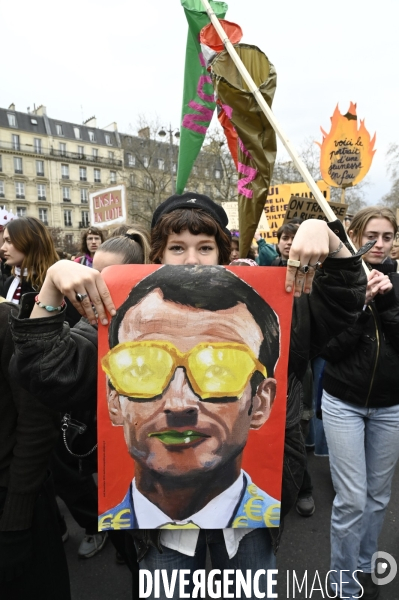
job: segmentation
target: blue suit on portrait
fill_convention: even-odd
[[[280,522],[280,501],[272,497],[252,483],[248,474],[244,472],[244,486],[235,510],[230,519],[227,527],[238,528],[255,528],[278,527]],[[98,527],[98,531],[110,530],[133,529],[139,528],[134,509],[132,493],[132,487],[129,485],[129,489],[122,502],[99,516]]]

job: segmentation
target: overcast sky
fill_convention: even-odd
[[[139,114],[177,128],[180,121],[183,72],[187,26],[180,0],[68,0],[62,4],[49,0],[38,2],[20,0],[14,5],[3,1],[0,6],[0,22],[2,26],[2,65],[0,79],[0,107],[7,108],[13,101],[20,112],[44,103],[49,117],[79,123],[95,114],[100,128],[116,120],[120,131],[127,132],[136,127]],[[386,153],[389,143],[398,141],[398,74],[399,38],[397,27],[399,16],[399,0],[337,0],[329,2],[318,0],[230,0],[226,19],[240,24],[244,33],[243,42],[257,45],[277,68],[278,82],[273,108],[282,129],[297,148],[308,137],[321,141],[320,125],[328,132],[332,113],[338,102],[342,113],[347,113],[350,101],[356,102],[358,117],[364,119],[371,134],[377,133],[376,154],[368,176],[367,201],[375,204],[391,187],[386,171]]]

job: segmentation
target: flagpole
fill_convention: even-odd
[[[318,187],[306,166],[288,139],[283,132],[271,110],[233,46],[226,33],[207,0],[200,0],[225,47],[230,56],[251,92],[254,96],[257,102],[286,149],[298,170],[301,174],[327,218],[330,222],[336,220],[336,216]],[[348,236],[347,237],[352,247],[356,252],[356,248]]]

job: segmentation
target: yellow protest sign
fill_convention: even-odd
[[[309,199],[296,196],[291,196],[284,220],[284,222],[288,222],[294,218],[298,217],[304,220],[313,219],[328,221],[328,219],[320,206],[316,200]],[[347,204],[328,202],[335,215],[339,220],[343,221],[348,208]]]
[[[292,195],[298,196],[302,198],[313,199],[313,195],[306,183],[301,182],[290,184],[277,184],[269,188],[268,196],[265,204],[264,211],[268,221],[269,227],[268,231],[260,228],[260,235],[269,243],[277,243],[277,231],[284,221],[285,215]],[[329,186],[321,180],[316,182],[318,187],[322,192],[328,202],[330,198],[330,191]]]
[[[321,144],[316,142],[321,147],[320,168],[323,180],[331,186],[343,188],[354,186],[362,180],[369,170],[375,153],[374,146],[376,138],[375,133],[372,139],[364,124],[364,120],[360,120],[360,128],[357,123],[356,105],[351,102],[348,112],[344,115],[340,114],[338,104],[331,119],[331,129],[328,134],[321,128],[323,135],[323,140]]]

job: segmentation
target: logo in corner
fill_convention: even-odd
[[[397,571],[397,563],[393,556],[386,552],[379,551],[373,554],[371,563],[375,565],[374,571],[371,573],[371,577],[374,584],[379,585],[385,585],[390,583],[396,577]]]

